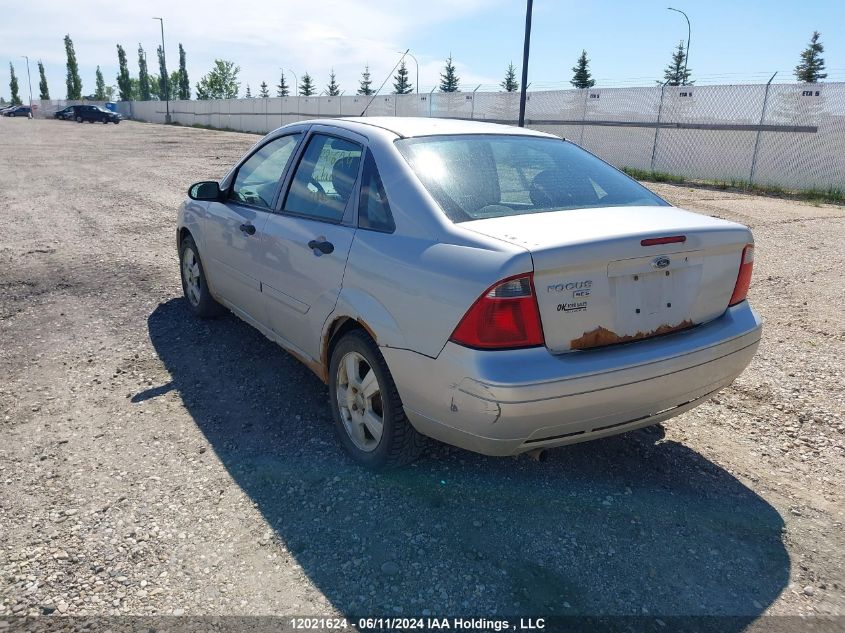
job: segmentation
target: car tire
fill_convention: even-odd
[[[425,448],[426,440],[411,424],[407,417],[400,397],[386,363],[373,339],[364,330],[353,330],[345,335],[333,346],[329,366],[329,382],[330,400],[336,432],[345,450],[357,463],[374,470],[385,470],[409,464],[419,457]],[[380,435],[371,429],[379,427],[373,422],[381,419]]]
[[[187,237],[181,242],[179,251],[180,273],[184,295],[190,309],[197,316],[201,318],[210,318],[218,316],[224,312],[224,308],[214,300],[207,286],[205,272],[200,258],[198,249],[192,237]]]
[[[104,124],[108,124],[108,120],[107,119],[103,119],[101,122]]]
[[[75,118],[76,122],[81,123],[83,122],[83,120],[81,116],[78,116]]]

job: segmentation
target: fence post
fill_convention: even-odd
[[[661,125],[662,107],[664,98],[665,88],[668,82],[668,81],[662,85],[661,90],[659,105],[656,124],[653,145],[650,167],[650,170],[653,174],[655,165],[657,141],[658,141],[658,133]]]
[[[751,165],[749,180],[749,185],[753,184],[757,160],[760,140],[767,107],[768,98],[771,84],[777,73],[776,71],[768,81],[766,85],[760,119],[756,135]]]
[[[586,121],[586,117],[587,103],[589,96],[589,88],[584,89],[585,94],[584,99],[582,115],[582,123],[580,136],[579,141],[579,146],[583,146],[583,140],[585,128]]]
[[[429,118],[433,117],[432,116],[433,99],[433,95],[436,89],[436,87],[430,91],[429,96]]]

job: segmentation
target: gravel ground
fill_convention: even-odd
[[[0,478],[0,614],[80,614],[549,615],[845,614],[843,479],[845,468],[845,283],[845,212],[843,208],[709,190],[656,185],[652,188],[675,204],[752,225],[758,246],[751,299],[766,321],[763,343],[750,369],[709,403],[658,427],[549,452],[547,461],[489,458],[438,445],[411,467],[385,475],[361,471],[344,456],[330,426],[326,389],[309,371],[249,327],[231,316],[204,323],[191,318],[181,296],[173,234],[175,210],[190,182],[219,176],[258,138],[251,135],[125,122],[118,126],[84,125],[47,120],[0,119]]]

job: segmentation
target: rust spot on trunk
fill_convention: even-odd
[[[693,323],[689,318],[676,325],[663,324],[654,330],[647,332],[638,332],[633,335],[620,336],[612,331],[600,326],[595,329],[585,333],[576,339],[571,340],[570,345],[571,349],[586,349],[600,347],[643,339],[675,332],[693,327]]]

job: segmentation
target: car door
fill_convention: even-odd
[[[294,351],[315,361],[319,360],[321,332],[326,319],[333,309],[340,291],[347,258],[356,229],[353,224],[357,184],[366,139],[350,132],[329,126],[313,126],[310,132],[295,169],[290,177],[285,196],[278,203],[279,212],[269,218],[264,229],[261,280],[269,323],[276,335]]]
[[[291,133],[270,140],[255,149],[238,167],[222,201],[208,203],[204,227],[203,259],[211,285],[215,293],[245,318],[266,326],[259,277],[262,232],[276,200],[282,179],[289,161],[302,137],[302,133]]]

